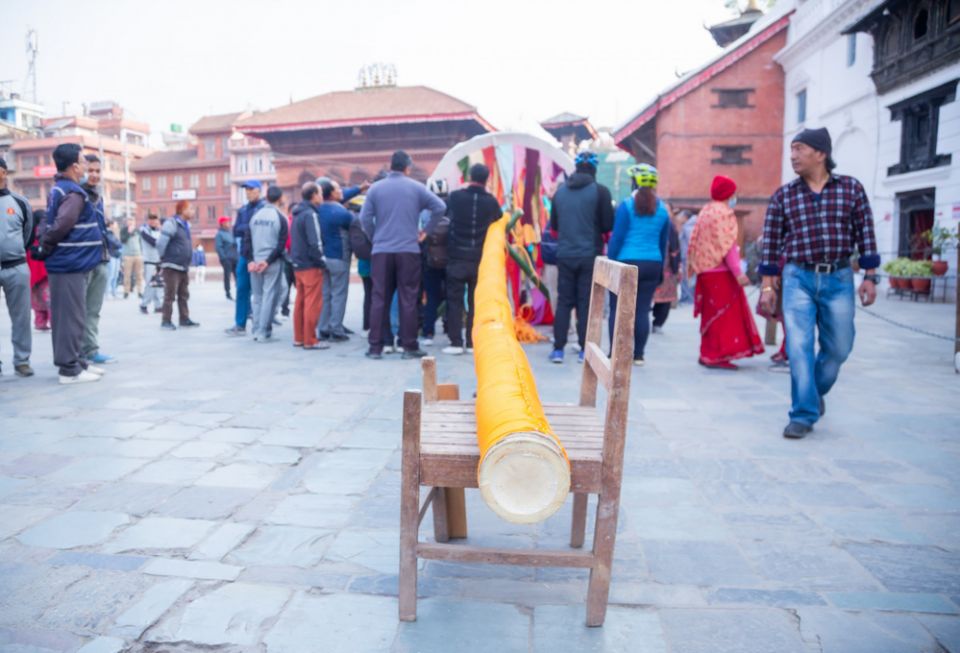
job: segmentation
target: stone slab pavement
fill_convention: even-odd
[[[651,336],[646,367],[633,372],[621,517],[609,613],[604,628],[584,628],[585,572],[422,562],[418,622],[397,622],[398,503],[401,392],[419,385],[419,365],[395,356],[369,362],[359,337],[328,351],[306,352],[290,347],[290,325],[276,329],[281,342],[262,345],[223,336],[233,311],[214,281],[192,289],[192,315],[201,328],[162,333],[157,315],[140,316],[133,300],[107,300],[102,321],[102,347],[119,360],[98,385],[57,386],[48,334],[34,334],[36,377],[13,378],[7,314],[0,315],[0,351],[6,374],[0,378],[0,651],[84,653],[218,651],[244,652],[381,651],[669,651],[675,653],[960,651],[960,377],[953,372],[951,345],[859,313],[857,348],[827,402],[827,415],[808,440],[787,442],[779,436],[788,410],[789,375],[768,370],[767,358],[749,360],[734,374],[697,367],[698,328],[688,307],[673,312],[662,335]],[[565,547],[571,505],[540,525],[522,527],[501,522],[470,492],[470,543]],[[545,400],[576,401],[581,369],[571,351],[564,366],[547,364],[548,344],[526,347]],[[942,334],[952,333],[954,307],[903,302],[881,299],[877,313]],[[440,355],[439,375],[473,390],[472,360]],[[347,323],[359,332],[360,285],[353,285]]]

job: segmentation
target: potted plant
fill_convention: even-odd
[[[908,280],[903,277],[907,276],[906,268],[911,261],[907,258],[902,257],[889,261],[883,266],[883,270],[888,274],[891,287],[897,290],[909,289],[910,284]]]
[[[960,236],[960,226],[955,232],[945,227],[935,226],[930,232],[931,252],[935,260],[933,262],[932,271],[935,276],[943,276],[947,271],[949,266],[947,261],[943,258],[943,252],[955,246]]]
[[[912,291],[921,294],[929,294],[931,289],[932,263],[929,261],[910,261],[906,267],[906,270],[910,279],[910,284]]]

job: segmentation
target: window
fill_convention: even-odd
[[[230,175],[229,171],[225,171],[223,174],[223,184],[224,188],[228,188],[230,183]]]
[[[225,158],[228,154],[229,150],[229,137],[224,137],[221,142],[222,144],[221,157]]]
[[[211,172],[206,174],[206,185],[208,189],[212,189],[216,188],[217,182],[217,176],[215,172]]]
[[[952,154],[936,154],[940,106],[955,100],[957,85],[960,79],[955,80],[890,106],[892,121],[901,121],[901,137],[900,162],[888,168],[888,176],[918,170],[951,165]]]
[[[36,166],[40,165],[39,161],[39,157],[36,155],[21,155],[19,167],[24,170],[30,169],[31,171]]]
[[[199,174],[194,173],[190,175],[189,180],[189,187],[194,189],[198,188],[200,184],[199,179]]]
[[[750,104],[750,94],[756,91],[752,88],[747,88],[743,89],[711,89],[717,96],[717,102],[711,106],[714,108],[753,108],[755,105]]]
[[[237,158],[237,168],[238,174],[244,175],[248,172],[248,156],[243,156]]]
[[[210,138],[204,140],[204,147],[205,155],[204,155],[206,159],[212,159],[216,158],[216,139]]]
[[[167,177],[164,175],[157,177],[157,185],[158,191],[165,191],[167,188]]]
[[[151,177],[146,176],[141,179],[141,187],[143,191],[150,191],[152,183],[151,181]]]
[[[850,33],[847,38],[847,67],[850,67],[854,65],[856,61],[856,33]]]
[[[216,210],[216,205],[207,205],[207,223],[213,225],[211,224],[216,224],[217,217]]]
[[[115,201],[125,201],[125,189],[123,185],[112,185],[110,192],[110,198]]]
[[[955,22],[960,21],[960,0],[949,0],[947,10],[947,16],[948,24],[951,24]]]
[[[807,92],[805,88],[796,94],[797,108],[797,121],[800,125],[806,121],[807,107]]]
[[[255,157],[256,172],[263,172],[263,158],[264,157],[260,156]]]
[[[914,40],[919,40],[926,36],[928,31],[928,21],[929,15],[927,9],[921,9],[916,15],[914,19],[913,30],[913,36]]]
[[[183,189],[183,179],[182,175],[175,175],[173,178],[173,189]]]
[[[752,150],[752,145],[716,145],[711,148],[720,155],[716,158],[711,159],[711,164],[734,165],[751,165],[752,159],[745,157],[744,154]]]
[[[24,184],[20,186],[20,190],[24,196],[28,199],[39,199],[41,196],[41,184]]]

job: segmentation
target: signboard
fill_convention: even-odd
[[[33,176],[36,178],[47,178],[52,177],[56,174],[57,170],[55,165],[47,165],[43,166],[35,166],[33,169]]]
[[[195,200],[197,195],[196,189],[182,189],[172,191],[172,200]]]

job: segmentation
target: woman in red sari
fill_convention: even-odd
[[[701,315],[701,343],[699,363],[710,368],[733,370],[738,368],[730,361],[763,353],[764,349],[742,286],[749,285],[749,279],[741,270],[737,243],[738,227],[734,211],[736,183],[727,177],[716,176],[711,185],[711,201],[700,212],[691,237],[688,254],[688,274],[696,276],[694,316]]]

